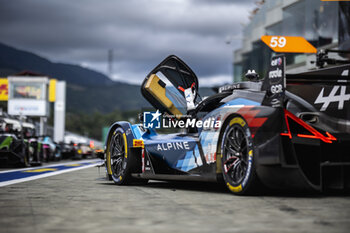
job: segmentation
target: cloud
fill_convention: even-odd
[[[106,73],[107,67],[107,49],[113,49],[114,58],[113,69],[113,76],[121,80],[140,83],[146,74],[164,58],[170,54],[176,54],[189,64],[201,79],[215,79],[215,77],[229,77],[231,72],[232,50],[240,44],[238,40],[228,46],[225,42],[227,35],[241,35],[242,24],[248,23],[248,14],[252,7],[252,1],[206,0],[130,0],[126,1],[106,0],[102,1],[92,0],[65,0],[53,1],[31,0],[0,0],[0,42],[37,53],[53,61],[80,64]],[[124,74],[130,75],[124,79]]]

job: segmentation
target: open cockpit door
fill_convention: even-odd
[[[150,73],[143,82],[141,87],[141,91],[143,95],[154,107],[162,112],[166,112],[179,118],[190,110],[194,109],[196,105],[200,102],[200,98],[198,95],[198,79],[192,70],[179,58],[174,55],[171,55],[164,60],[154,69]]]

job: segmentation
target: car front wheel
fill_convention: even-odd
[[[112,172],[111,176],[115,184],[121,185],[130,183],[131,179],[132,179],[131,174],[132,167],[134,166],[133,156],[128,155],[128,147],[125,133],[122,128],[117,128],[114,132],[112,136],[108,147],[107,156],[108,161],[107,164]]]
[[[247,123],[241,116],[235,116],[230,120],[225,129],[223,136],[221,148],[221,162],[224,181],[229,190],[235,194],[241,195],[252,194],[256,194],[258,190],[261,186],[255,171],[253,140]]]

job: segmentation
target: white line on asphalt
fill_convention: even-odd
[[[36,169],[46,168],[50,167],[66,165],[80,163],[93,162],[97,162],[101,161],[102,164],[103,160],[99,159],[91,159],[89,160],[79,160],[70,162],[62,163],[53,164],[42,166],[35,167],[37,166],[35,166],[27,168],[15,169],[8,170],[2,171],[0,171],[0,175],[2,173],[6,173],[18,171],[22,171]]]
[[[94,167],[99,164],[97,163],[95,164],[87,165],[75,168],[68,169],[51,172],[39,175],[32,176],[30,177],[17,179],[8,181],[0,182],[0,187],[2,187],[14,184],[38,179],[52,176],[74,171],[81,170],[87,168]],[[68,163],[66,164],[70,164],[72,163]]]

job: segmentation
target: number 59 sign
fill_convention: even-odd
[[[302,37],[282,36],[262,36],[261,39],[265,44],[269,46],[272,50],[276,52],[291,53],[317,53],[317,49],[313,46],[306,40]]]

